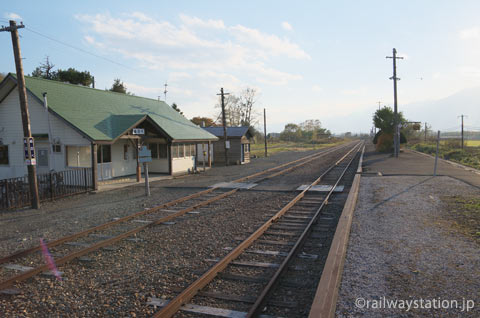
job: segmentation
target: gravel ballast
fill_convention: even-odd
[[[478,197],[480,193],[478,189],[460,181],[447,177],[407,176],[362,177],[358,201],[354,217],[336,311],[336,317],[480,317],[480,311],[480,247],[476,241],[453,227],[446,197],[457,196]],[[398,308],[383,308],[392,302],[397,301]],[[475,305],[467,312],[463,306],[468,302]],[[412,308],[408,309],[407,301],[416,301],[416,305],[410,302]],[[444,308],[454,306],[457,302],[459,308]]]
[[[294,192],[240,191],[233,196],[225,198],[201,209],[201,214],[189,214],[175,220],[176,224],[155,226],[136,235],[137,242],[123,241],[114,245],[115,251],[101,250],[88,254],[89,261],[76,260],[62,267],[64,281],[58,282],[51,278],[38,276],[16,285],[21,291],[20,295],[0,296],[0,313],[7,317],[113,317],[124,316],[139,317],[150,316],[155,309],[147,305],[148,297],[171,298],[175,294],[172,290],[184,287],[198,277],[198,273],[212,266],[204,259],[219,258],[229,252],[223,248],[237,244],[235,238],[249,234],[271,215],[273,210],[278,210],[295,196]],[[183,187],[182,183],[187,182],[188,177],[171,180],[170,187],[153,186],[152,197],[146,201],[141,187],[123,189],[92,195],[77,196],[46,205],[39,211],[28,210],[2,215],[3,226],[6,230],[2,242],[2,255],[10,254],[13,246],[30,246],[37,243],[38,236],[55,238],[127,214],[198,191],[198,187],[212,184],[218,180],[233,179],[238,176],[227,177],[220,175],[207,176],[213,169],[206,174],[192,177],[199,184],[191,187]],[[274,178],[283,184],[290,180],[292,190],[301,183],[314,180],[331,161],[325,158],[308,164],[287,174]],[[258,165],[255,171],[265,170],[269,167]],[[296,158],[307,155],[303,153]],[[254,173],[250,171],[241,175]]]

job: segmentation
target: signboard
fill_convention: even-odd
[[[145,133],[145,129],[141,128],[133,128],[133,134],[136,135],[144,135]]]
[[[151,150],[147,149],[147,147],[143,145],[139,152],[139,162],[143,163],[147,162],[151,162],[152,160],[151,154]]]
[[[24,138],[24,152],[25,158],[27,165],[36,165],[35,152],[34,141],[33,137],[28,137],[30,138]]]
[[[226,148],[229,149],[230,149],[230,141],[227,140],[226,143]]]

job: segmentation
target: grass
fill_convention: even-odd
[[[471,147],[480,147],[480,140],[466,140],[465,142],[466,146]]]
[[[443,200],[447,202],[449,209],[449,216],[452,226],[464,234],[474,239],[480,244],[480,198],[474,197],[453,196],[443,198]]]
[[[480,169],[480,147],[473,147],[469,146],[464,148],[463,150],[457,145],[452,146],[447,142],[443,143],[440,143],[439,152],[439,157],[448,160],[456,162],[476,169]],[[432,155],[435,155],[436,151],[436,144],[432,142],[430,143],[420,143],[409,146],[414,150],[418,151]]]
[[[346,140],[336,141],[337,142],[316,144],[297,142],[276,142],[268,143],[268,155],[270,155],[281,152],[290,151],[299,151],[297,152],[306,151],[320,149],[337,145],[346,142]],[[254,144],[251,144],[251,150],[250,152],[252,156],[260,157],[264,157],[265,153],[264,152],[264,143],[258,143]]]

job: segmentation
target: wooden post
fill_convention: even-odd
[[[18,28],[24,28],[24,25],[17,26],[15,21],[11,20],[9,21],[10,27],[0,29],[0,31],[9,31],[11,35],[15,61],[17,77],[17,83],[19,95],[22,122],[24,138],[32,138],[28,104],[23,67],[22,63],[18,32]],[[27,150],[29,163],[27,164],[29,185],[31,196],[31,204],[34,209],[40,209],[40,203],[38,187],[38,182],[36,172],[36,165],[32,163],[32,153],[33,152]],[[27,147],[30,147],[29,142],[27,142]]]
[[[222,118],[224,137],[224,151],[225,161],[225,165],[228,166],[228,157],[227,138],[227,127],[226,120],[225,105],[224,98],[225,100],[225,95],[229,95],[229,93],[224,93],[224,91],[222,87],[221,89],[221,93],[216,95],[220,95],[221,97]]]
[[[94,191],[98,190],[98,179],[97,152],[98,148],[97,144],[92,143],[91,148],[91,152],[92,160],[91,158],[92,164],[92,188]]]
[[[139,160],[139,142],[137,138],[136,143],[136,158],[137,163],[136,172],[136,178],[137,182],[140,182],[141,180],[141,168]]]
[[[203,172],[207,171],[206,170],[206,167],[205,162],[206,158],[205,145],[202,141],[202,158],[203,168]]]
[[[211,141],[208,141],[208,165],[210,169],[212,165],[211,154],[212,150],[211,149]]]
[[[145,194],[146,196],[150,196],[149,178],[148,167],[148,163],[146,162],[143,163],[144,168],[145,182]]]
[[[265,157],[267,157],[268,156],[267,151],[267,137],[266,120],[266,110],[264,107],[264,131],[265,147]]]
[[[168,151],[168,155],[169,169],[169,174],[172,175],[173,175],[173,168],[172,166],[173,164],[172,159],[173,161],[172,150],[173,145],[171,142],[167,147]]]

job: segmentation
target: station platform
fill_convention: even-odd
[[[432,177],[435,158],[408,150],[401,151],[399,158],[375,152],[372,145],[368,145],[365,151],[357,202],[353,215],[352,223],[335,310],[328,317],[480,317],[480,238],[480,171],[439,160],[436,177]]]

